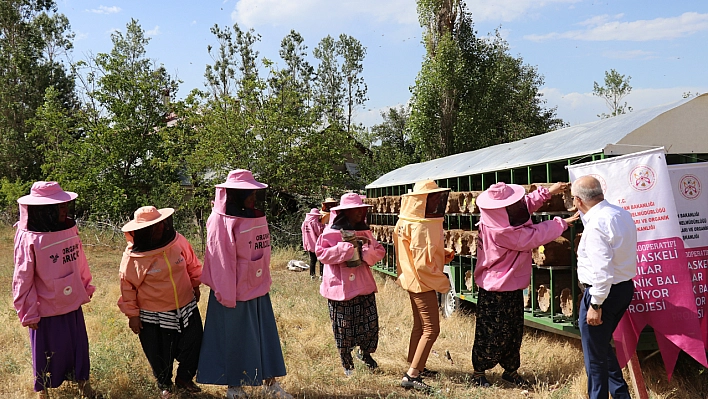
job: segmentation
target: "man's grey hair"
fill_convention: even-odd
[[[582,200],[587,202],[593,199],[603,199],[604,196],[601,185],[599,181],[593,177],[587,176],[582,179],[577,181],[573,183],[572,189],[573,195],[577,196]]]

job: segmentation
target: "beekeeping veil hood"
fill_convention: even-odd
[[[416,183],[412,192],[401,195],[401,216],[412,218],[425,219],[440,218],[444,216],[447,200],[450,190],[449,188],[441,188],[432,180],[425,180]]]
[[[78,197],[77,193],[64,191],[57,182],[49,181],[37,181],[31,187],[30,194],[22,197],[17,200],[20,210],[20,219],[18,225],[20,229],[38,232],[47,232],[63,230],[75,226],[74,221],[67,217],[65,221],[59,221],[59,204],[64,203],[70,203]]]
[[[242,216],[239,212],[243,211],[243,201],[252,191],[267,188],[268,185],[257,181],[254,177],[251,171],[243,169],[237,169],[229,172],[226,182],[216,185],[216,190],[214,204],[214,210],[218,213],[223,215]]]

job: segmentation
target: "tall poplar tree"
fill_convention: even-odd
[[[424,42],[427,52],[420,71],[412,88],[412,105],[410,124],[412,139],[416,145],[416,150],[422,159],[431,159],[511,141],[552,130],[563,124],[555,115],[555,108],[547,109],[539,89],[543,84],[543,78],[534,67],[524,64],[522,59],[511,56],[506,42],[497,34],[490,38],[478,38],[474,29],[471,13],[462,0],[417,0],[420,25],[424,30]]]
[[[356,108],[362,106],[368,100],[367,95],[368,88],[363,77],[363,63],[366,53],[366,49],[356,38],[342,33],[337,40],[330,36],[323,38],[313,52],[314,57],[320,61],[316,71],[315,92],[324,111],[325,120],[329,125],[343,127],[349,134],[352,130],[352,118]]]

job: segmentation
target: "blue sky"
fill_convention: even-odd
[[[679,100],[684,92],[708,92],[708,75],[706,66],[708,48],[708,0],[643,1],[625,0],[468,0],[467,5],[471,11],[479,36],[485,36],[499,28],[503,37],[508,41],[512,55],[522,57],[526,63],[537,67],[545,79],[542,91],[549,107],[558,107],[557,115],[573,125],[597,120],[597,114],[608,111],[603,100],[592,95],[593,81],[602,83],[605,71],[612,69],[631,77],[632,93],[625,99],[631,107],[638,109]],[[356,112],[356,120],[370,126],[381,122],[380,111],[408,102],[424,53],[414,0],[230,0],[174,1],[150,0],[117,1],[57,0],[59,11],[67,16],[76,35],[73,60],[87,59],[87,55],[111,51],[110,33],[117,29],[124,30],[131,18],[135,18],[152,39],[147,48],[148,56],[166,67],[170,73],[183,81],[178,97],[184,97],[192,88],[203,88],[205,65],[213,62],[206,50],[208,44],[217,45],[209,29],[215,24],[226,26],[237,23],[243,28],[253,28],[262,37],[256,48],[262,56],[280,63],[278,55],[281,39],[292,29],[298,31],[304,38],[310,52],[324,36],[345,33],[358,39],[368,49],[363,68],[370,100]]]

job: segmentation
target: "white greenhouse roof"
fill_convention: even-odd
[[[415,164],[411,164],[389,172],[368,185],[367,189],[409,184],[426,179],[435,180],[529,166],[585,156],[603,152],[607,154],[622,154],[663,146],[667,153],[708,153],[708,93],[672,103],[631,112],[623,115],[565,128],[517,141],[498,145]]]

